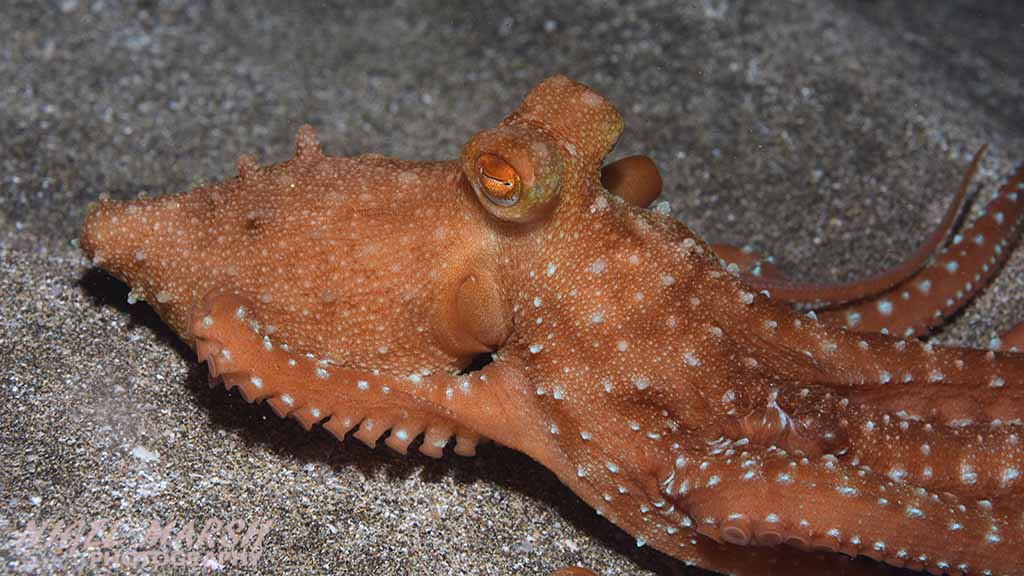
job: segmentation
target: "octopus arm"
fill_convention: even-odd
[[[847,411],[847,434],[849,448],[843,457],[885,475],[892,480],[933,492],[950,493],[973,500],[995,500],[1016,508],[1011,500],[1022,492],[1021,474],[1024,469],[1024,453],[1020,436],[1022,431],[1019,425],[967,419],[942,421],[934,418],[924,418],[903,410],[896,412],[875,408],[888,402],[899,392],[892,391],[888,398],[878,394],[867,393],[852,396],[857,405]],[[970,402],[953,385],[941,390],[941,397],[953,403]],[[940,396],[933,387],[929,390],[930,396]]]
[[[898,481],[931,491],[954,493],[965,498],[1011,500],[1024,492],[1024,446],[1021,441],[1024,412],[1024,355],[965,349],[946,349],[898,340],[885,341],[878,335],[869,346],[876,354],[859,356],[864,350],[859,344],[846,349],[850,357],[841,369],[845,382],[828,387],[849,403],[838,412],[848,444],[846,457]]]
[[[766,381],[771,386],[751,415],[724,431],[727,436],[816,456],[829,453],[866,466],[898,481],[928,490],[950,492],[974,499],[1007,498],[1024,493],[1024,450],[1021,439],[1024,411],[1024,354],[938,347],[912,340],[897,339],[880,334],[856,334],[806,316],[788,321],[780,314],[757,329],[733,332],[757,358],[751,377],[775,375]],[[758,422],[781,423],[770,430]],[[784,310],[764,308],[766,315]]]
[[[293,350],[260,332],[261,319],[255,318],[249,300],[236,294],[211,292],[197,305],[189,324],[198,359],[207,362],[212,378],[220,376],[228,389],[236,387],[248,402],[265,400],[278,415],[294,417],[306,430],[318,423],[341,440],[349,432],[359,427],[353,436],[372,447],[389,430],[385,444],[404,455],[412,442],[423,435],[420,451],[431,457],[440,457],[453,435],[456,441],[454,452],[466,456],[473,455],[482,431],[490,422],[506,420],[501,399],[493,398],[497,387],[485,385],[488,376],[501,380],[501,367],[488,368],[472,377],[444,374],[399,376],[341,366],[318,359],[313,355]],[[514,443],[513,437],[498,437],[505,443]]]
[[[894,267],[867,278],[841,283],[805,283],[780,278],[775,274],[763,275],[751,273],[750,267],[758,265],[764,267],[761,260],[752,260],[749,250],[737,255],[733,252],[724,250],[718,255],[741,259],[741,268],[747,268],[740,274],[747,283],[759,290],[768,290],[775,299],[797,304],[805,304],[819,309],[865,299],[877,295],[903,283],[924,267],[950,236],[955,226],[961,219],[971,182],[976,174],[980,160],[985,150],[985,146],[977,152],[962,179],[958,190],[939,224],[925,241],[910,255]]]
[[[930,264],[884,292],[849,305],[822,311],[821,317],[852,330],[868,332],[887,331],[893,334],[906,336],[923,334],[940,325],[978,293],[998,271],[1008,258],[1011,246],[1019,236],[1024,215],[1024,164],[1000,189],[978,219],[954,237]]]
[[[875,472],[840,461],[833,454],[812,458],[795,456],[775,447],[761,449],[751,447],[741,452],[729,451],[717,454],[693,454],[684,468],[675,470],[676,490],[669,489],[666,495],[691,517],[697,532],[719,542],[740,546],[840,552],[852,557],[865,556],[897,566],[950,574],[973,573],[1020,574],[1019,551],[1024,543],[1018,519],[994,511],[985,505],[947,495],[936,495],[891,480]]]

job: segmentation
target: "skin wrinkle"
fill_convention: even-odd
[[[212,374],[253,402],[265,399],[278,414],[374,445],[380,438],[402,454],[422,435],[421,452],[438,458],[453,436],[457,454],[470,455],[483,437],[526,453],[547,467],[598,512],[638,539],[690,564],[733,574],[881,573],[879,564],[850,563],[849,557],[866,556],[889,564],[934,572],[1019,574],[1024,455],[1020,439],[1024,409],[1024,356],[935,346],[884,335],[844,330],[851,311],[899,317],[921,307],[900,294],[933,277],[928,298],[952,299],[937,321],[963,305],[980,283],[967,290],[972,274],[993,275],[1019,229],[1021,169],[996,195],[975,233],[989,239],[960,254],[969,230],[914,275],[849,306],[805,315],[759,291],[725,266],[713,249],[661,210],[646,210],[661,182],[652,163],[636,160],[613,164],[602,186],[602,162],[622,131],[622,119],[611,104],[585,86],[557,76],[535,87],[512,116],[469,139],[458,161],[412,162],[371,156],[325,157],[310,126],[298,130],[295,159],[265,168],[246,155],[238,161],[238,178],[183,194],[93,206],[80,242],[90,259],[130,285],[207,363]],[[484,367],[462,374],[481,353],[494,355]]]

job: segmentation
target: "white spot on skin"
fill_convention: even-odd
[[[589,267],[589,271],[593,274],[599,275],[604,273],[607,268],[607,262],[603,259],[598,259],[593,262]]]
[[[905,511],[907,516],[911,518],[924,518],[925,516],[924,512],[918,508],[914,507],[915,506],[908,505]]]
[[[637,378],[634,382],[634,384],[638,390],[644,390],[650,386],[650,382],[643,378]]]
[[[324,369],[320,367],[319,367],[315,369],[316,376],[322,379],[327,379],[329,375],[327,371]]]
[[[360,390],[364,391],[368,390],[369,386],[368,382],[364,380],[360,380],[358,381],[357,382],[357,388]]]
[[[261,389],[263,385],[263,381],[260,377],[253,376],[250,380],[251,384],[257,389]]]
[[[973,467],[969,463],[963,462],[960,465],[960,478],[963,484],[972,485],[977,482],[977,474]]]
[[[557,266],[553,263],[549,263],[547,266],[546,271],[546,275],[549,277],[553,276],[557,270]]]
[[[952,260],[954,261],[947,262],[944,267],[950,273],[954,273],[958,270],[959,266],[958,261]]]
[[[877,308],[880,314],[884,316],[890,316],[893,311],[893,305],[891,301],[884,299],[877,302]]]
[[[529,345],[529,351],[533,354],[537,354],[542,351],[544,347],[543,344],[536,343]]]

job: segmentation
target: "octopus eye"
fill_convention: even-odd
[[[487,199],[497,205],[505,207],[513,206],[519,201],[521,185],[519,176],[513,166],[497,155],[486,153],[479,156],[477,161],[479,168],[479,181]]]
[[[561,193],[563,172],[563,160],[560,146],[547,134],[535,127],[510,124],[474,135],[463,148],[461,160],[463,183],[468,184],[482,209],[501,221],[524,224],[537,221],[550,214]]]

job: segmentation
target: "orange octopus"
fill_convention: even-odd
[[[702,569],[741,575],[882,572],[886,564],[939,574],[1024,574],[1024,422],[1024,354],[934,346],[915,339],[971,299],[1003,262],[1022,222],[1024,166],[1002,187],[977,222],[945,241],[977,164],[977,156],[945,221],[929,242],[899,267],[865,281],[833,286],[802,285],[722,261],[744,254],[707,244],[661,207],[645,208],[661,190],[657,169],[643,157],[601,166],[624,127],[616,108],[595,91],[561,76],[540,83],[503,123],[474,135],[454,161],[414,162],[373,156],[325,157],[310,126],[299,129],[293,160],[261,167],[251,155],[239,158],[237,179],[176,195],[93,206],[80,241],[91,260],[132,286],[132,298],[145,299],[225,384],[310,428],[318,423],[341,439],[349,432],[371,446],[389,431],[384,443],[402,454],[420,436],[419,451],[438,458],[454,436],[454,452],[468,456],[485,437],[532,456],[605,517],[646,544]],[[809,302],[818,312],[796,313],[794,302]],[[850,562],[861,555],[879,563]]]

